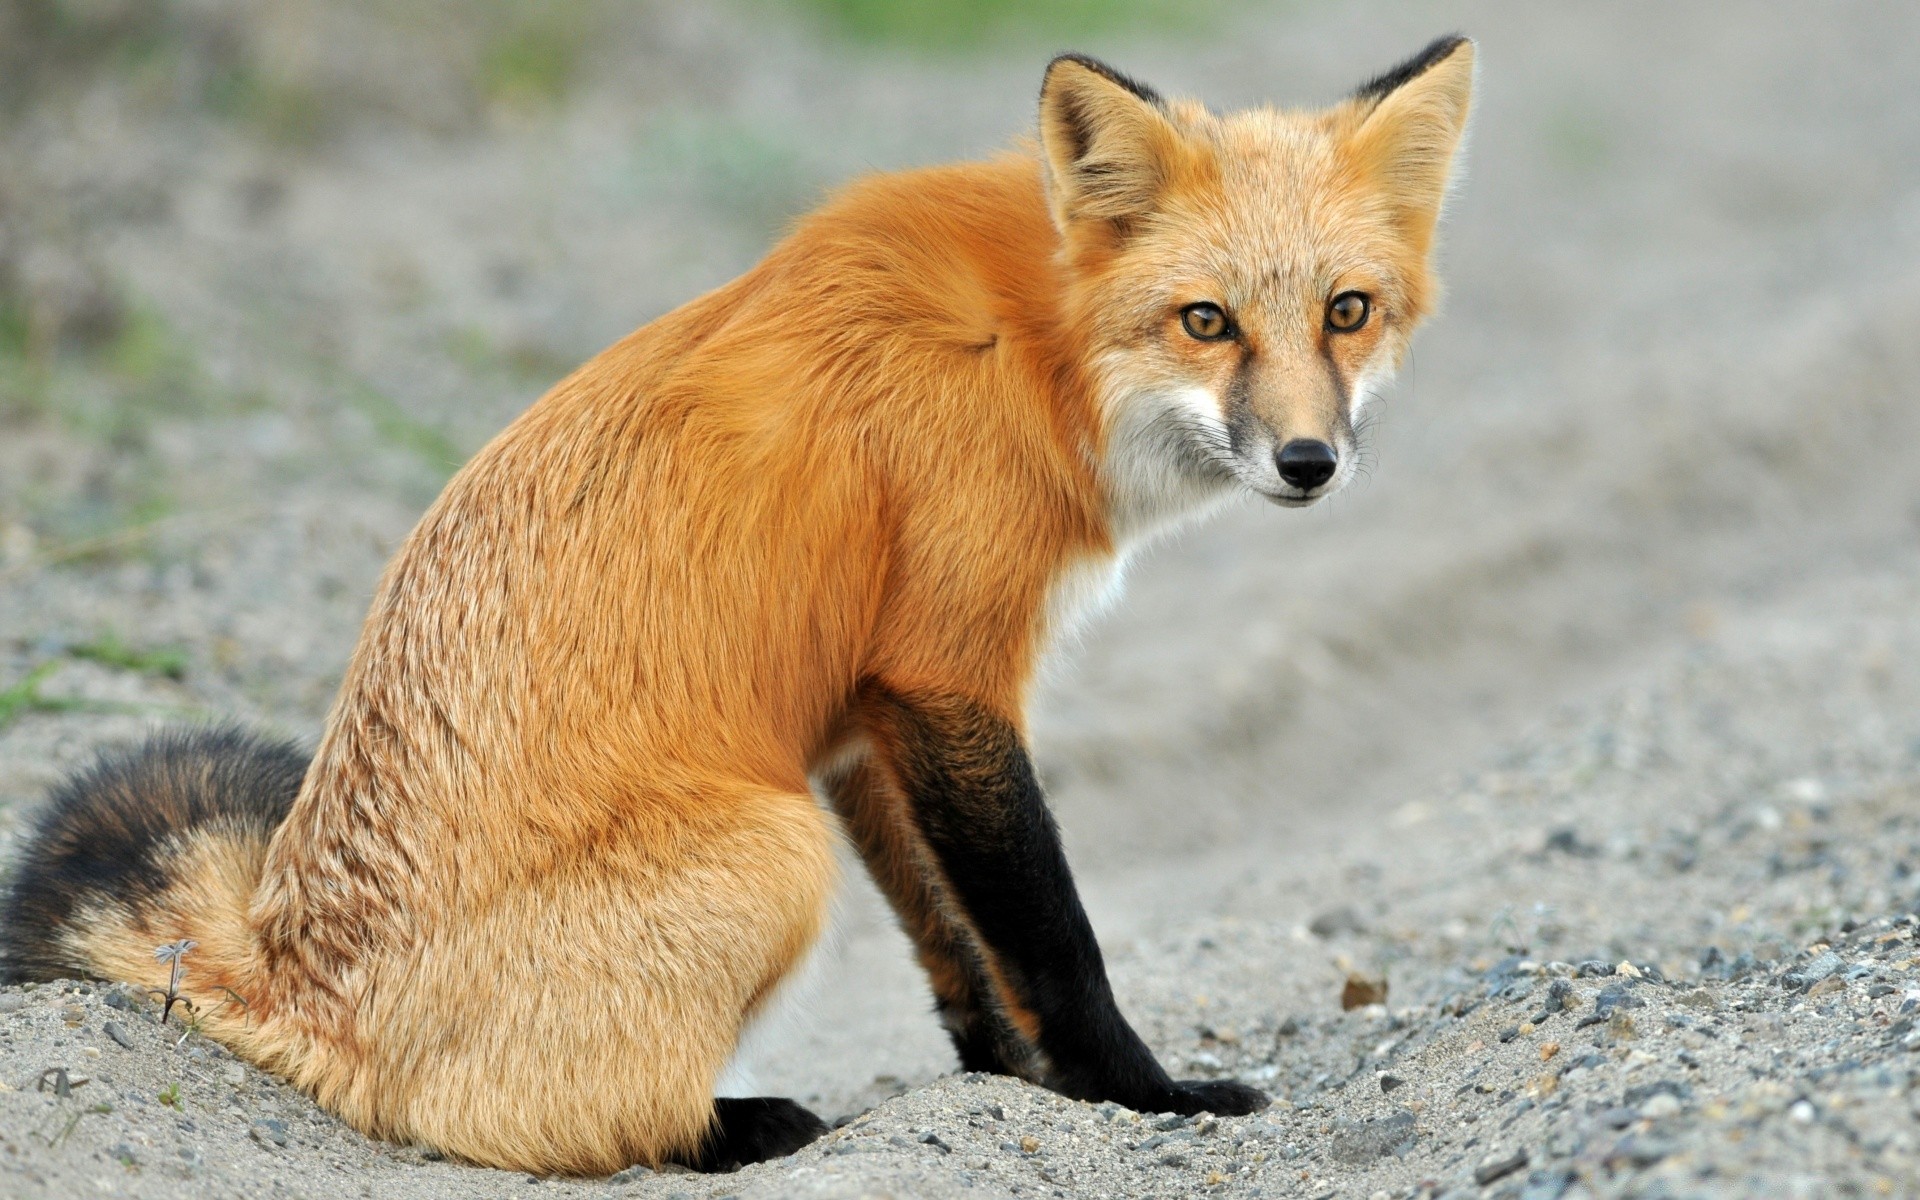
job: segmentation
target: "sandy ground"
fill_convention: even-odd
[[[1480,39],[1483,78],[1468,175],[1445,234],[1450,297],[1370,436],[1375,469],[1357,489],[1307,514],[1241,510],[1150,555],[1123,602],[1053,674],[1036,719],[1037,748],[1126,1011],[1178,1071],[1258,1081],[1281,1099],[1257,1118],[1184,1123],[1067,1101],[1005,1080],[956,1076],[901,937],[856,875],[802,1013],[756,1057],[760,1082],[850,1122],[814,1149],[734,1175],[531,1181],[365,1141],[281,1086],[116,989],[58,985],[0,997],[0,1194],[133,1196],[614,1194],[648,1196],[1920,1195],[1920,970],[1920,449],[1920,92],[1906,61],[1920,18],[1910,6],[1850,4],[1795,18],[1768,7],[1459,5],[1245,13],[1185,39],[1134,35],[1088,46],[1154,83],[1223,105],[1326,99],[1449,27]],[[67,295],[103,272],[192,355],[173,406],[115,425],[111,371],[63,376],[55,407],[0,424],[0,696],[36,681],[0,719],[0,836],[8,839],[45,784],[99,746],[166,720],[223,713],[309,738],[317,732],[377,570],[449,469],[572,360],[752,261],[778,217],[853,170],[984,152],[1024,126],[1044,48],[942,61],[847,49],[758,16],[664,14],[602,47],[603,69],[555,109],[429,128],[370,117],[319,145],[292,149],[102,84],[13,117],[0,215],[15,276]],[[1389,1003],[1341,1011],[1348,972],[1385,977]]]

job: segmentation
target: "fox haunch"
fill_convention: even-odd
[[[1149,1111],[1249,1113],[1266,1099],[1245,1085],[1172,1080],[1120,1012],[1030,759],[1023,716],[1038,661],[1076,621],[1113,594],[1128,555],[1149,538],[1238,494],[1304,507],[1342,487],[1355,461],[1355,414],[1393,372],[1436,296],[1432,241],[1472,94],[1473,46],[1447,37],[1327,110],[1212,113],[1078,55],[1056,58],[1042,83],[1037,144],[990,161],[878,176],[851,184],[740,278],[638,330],[556,385],[453,478],[386,571],[314,756],[231,732],[166,735],[61,787],[25,844],[0,927],[0,966],[9,980],[88,975],[176,992],[209,1035],[292,1081],[360,1130],[507,1169],[594,1174],[671,1160],[721,1170],[792,1151],[824,1127],[790,1100],[714,1098],[746,1024],[817,940],[833,889],[835,839],[850,836],[914,942],[962,1064]]]

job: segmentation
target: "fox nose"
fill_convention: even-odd
[[[1275,458],[1279,474],[1286,483],[1304,491],[1310,491],[1327,482],[1335,473],[1337,458],[1334,449],[1325,442],[1307,439],[1296,439],[1288,442],[1277,451]]]

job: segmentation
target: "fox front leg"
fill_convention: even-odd
[[[1059,836],[1019,732],[1009,721],[970,699],[906,694],[875,687],[866,694],[867,730],[904,802],[906,826],[918,844],[946,915],[939,935],[958,944],[958,968],[994,1012],[978,1015],[978,1023],[1012,1031],[1032,1052],[997,1056],[1007,1069],[1076,1099],[1116,1101],[1138,1111],[1239,1115],[1264,1109],[1269,1099],[1256,1089],[1229,1081],[1176,1081],[1170,1078],[1117,1008],[1096,939],[1074,885]]]
[[[975,933],[965,924],[905,794],[889,766],[869,753],[845,761],[821,782],[877,884],[913,943],[934,995],[937,1015],[953,1043],[962,1070],[1040,1078],[1036,1047],[1009,1023],[993,999],[993,985]]]

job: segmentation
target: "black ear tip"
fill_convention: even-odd
[[[1358,88],[1353,94],[1356,99],[1379,100],[1449,58],[1461,47],[1473,45],[1472,39],[1463,34],[1456,32],[1436,38],[1417,54]]]
[[[1071,63],[1090,71],[1129,92],[1144,101],[1157,105],[1162,104],[1162,98],[1153,88],[1131,77],[1096,58],[1078,52],[1064,51],[1051,58],[1042,80],[1050,81],[1055,70],[1063,63]]]

